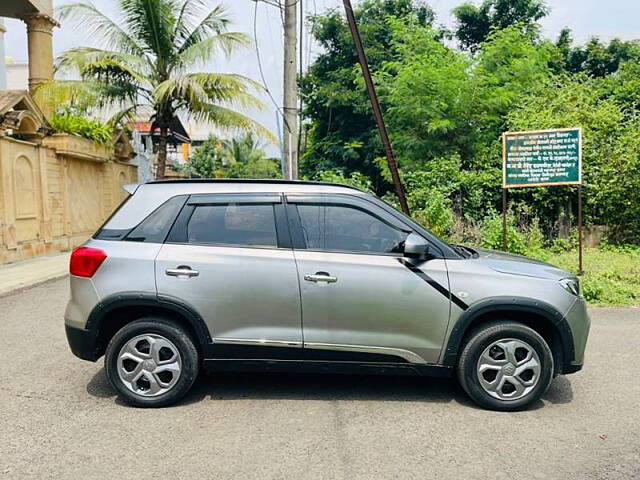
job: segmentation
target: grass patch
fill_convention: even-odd
[[[606,246],[602,248],[587,248],[584,252],[584,274],[581,278],[581,284],[583,295],[591,306],[635,306],[640,305],[640,247],[616,247]],[[570,272],[577,273],[578,265],[578,250],[565,251],[541,250],[532,256]]]

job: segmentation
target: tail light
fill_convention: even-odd
[[[72,253],[70,261],[70,274],[74,276],[91,278],[107,257],[106,253],[102,250],[88,247],[80,247],[75,249]]]

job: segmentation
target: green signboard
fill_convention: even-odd
[[[520,132],[508,132],[503,134],[503,188],[563,185],[581,185],[582,153],[582,133],[580,128],[562,129]]]

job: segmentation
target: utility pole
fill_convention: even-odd
[[[393,150],[391,145],[374,84],[372,78],[366,55],[363,46],[360,34],[355,18],[352,6],[350,0],[343,0],[349,25],[363,74],[375,118],[384,148],[389,168],[400,205],[405,214],[410,215],[408,204],[397,166]]]
[[[284,171],[285,179],[294,180],[298,179],[298,149],[299,145],[298,114],[297,53],[297,7],[301,0],[284,0],[284,78],[283,113],[284,121],[283,129]]]

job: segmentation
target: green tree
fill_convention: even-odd
[[[556,43],[541,38],[537,22],[547,12],[543,1],[518,1],[488,0],[475,10],[488,21],[481,35],[468,44],[472,51],[460,51],[443,42],[443,33],[411,9],[395,17],[379,9],[369,16],[365,7],[416,4],[378,0],[363,4],[360,19],[391,138],[415,218],[439,233],[464,238],[492,232],[494,242],[500,222],[493,217],[500,206],[501,164],[501,135],[504,131],[581,126],[584,130],[584,171],[587,222],[614,225],[630,238],[640,235],[639,154],[640,63],[636,56],[637,42],[589,43],[583,47],[574,47],[570,30],[564,30]],[[310,123],[309,143],[304,162],[308,176],[351,183],[357,171],[368,177],[377,193],[383,193],[389,179],[349,33],[341,16],[334,12],[315,21],[327,54],[320,57],[303,80]],[[561,212],[575,212],[575,188],[557,187],[512,191],[513,205],[526,205],[526,215],[519,215],[514,224],[524,236],[522,245],[540,244],[540,227],[546,233],[554,232]]]
[[[585,45],[574,47],[570,29],[566,28],[561,31],[556,44],[562,55],[560,66],[562,71],[574,74],[583,73],[596,77],[605,77],[617,72],[622,65],[627,62],[640,63],[640,41],[636,40],[628,41],[613,39],[607,44],[596,37],[591,38]]]
[[[521,99],[516,107],[508,115],[508,124],[511,129],[518,130],[579,126],[583,127],[583,176],[586,219],[588,223],[609,225],[619,228],[621,232],[636,240],[640,231],[640,184],[637,180],[640,176],[640,139],[637,134],[640,124],[635,114],[625,109],[605,87],[603,80],[582,75],[574,76],[563,76],[549,80]],[[536,208],[542,218],[550,220],[557,216],[557,212],[575,197],[575,189],[564,187],[530,189],[513,193],[515,199],[525,200]]]
[[[244,136],[232,138],[223,142],[223,147],[231,163],[249,163],[253,161],[257,161],[265,158],[265,145],[259,141],[255,139],[253,135],[249,134],[245,134]]]
[[[227,164],[223,170],[226,177],[231,178],[281,178],[280,160],[267,157],[264,144],[256,140],[252,134],[245,134],[244,136],[231,139],[223,142],[223,149],[226,155],[227,160]]]
[[[313,178],[314,181],[326,182],[342,184],[354,187],[367,192],[373,193],[371,181],[360,172],[353,172],[351,175],[345,176],[343,172],[339,170],[328,170],[326,171],[320,171],[315,174]]]
[[[511,26],[519,25],[525,31],[529,33],[538,33],[539,28],[538,21],[547,15],[548,11],[544,0],[484,0],[479,7],[469,2],[462,4],[454,9],[453,13],[457,20],[457,25],[455,34],[462,48],[475,52],[479,49],[481,44],[487,39],[493,30],[499,30]]]
[[[222,139],[212,136],[200,146],[196,150],[189,163],[182,167],[182,170],[191,175],[206,178],[281,178],[279,160],[267,157],[264,144],[257,142],[251,134],[247,134],[228,140]]]
[[[366,91],[361,80],[362,76],[350,31],[341,11],[332,10],[328,14],[312,18],[314,37],[323,49],[301,81],[301,90],[305,104],[304,115],[308,122],[307,146],[301,164],[302,173],[313,177],[315,172],[338,169],[347,175],[358,170],[372,180],[377,191],[383,191],[385,185],[378,168],[376,158],[382,154],[382,150]],[[367,0],[354,8],[372,71],[378,71],[383,63],[396,55],[391,43],[390,17],[401,19],[414,18],[419,25],[427,25],[433,21],[433,12],[425,5],[413,0]]]
[[[58,58],[57,69],[77,71],[80,75],[81,81],[55,83],[44,87],[45,97],[54,102],[65,96],[73,101],[101,107],[121,107],[118,119],[134,114],[143,108],[152,110],[151,121],[159,130],[157,178],[163,178],[165,173],[168,131],[171,123],[178,115],[184,115],[225,128],[245,130],[271,135],[263,128],[235,109],[261,107],[261,103],[253,94],[259,87],[254,81],[240,75],[213,73],[196,73],[191,71],[219,54],[229,55],[238,47],[247,44],[247,38],[244,34],[228,31],[230,20],[221,6],[214,6],[207,0],[116,0],[119,16],[118,20],[112,20],[90,3],[80,2],[64,5],[57,10],[61,21],[71,20],[94,41],[99,43],[101,48],[82,47],[69,49]]]
[[[493,32],[473,60],[468,54],[455,51],[442,44],[432,28],[392,21],[394,49],[399,52],[398,58],[385,63],[383,72],[378,75],[381,95],[388,107],[387,120],[408,190],[416,188],[423,193],[410,195],[414,200],[411,210],[421,210],[433,193],[445,197],[459,216],[483,216],[488,209],[495,208],[499,199],[500,171],[500,135],[505,128],[505,117],[517,101],[550,76],[550,61],[554,57],[555,47],[548,42],[535,42],[531,35],[516,26]]]
[[[178,168],[191,176],[203,178],[224,178],[224,173],[223,169],[228,160],[223,145],[223,141],[214,136],[212,136],[196,148],[188,163],[184,165],[180,165]]]

